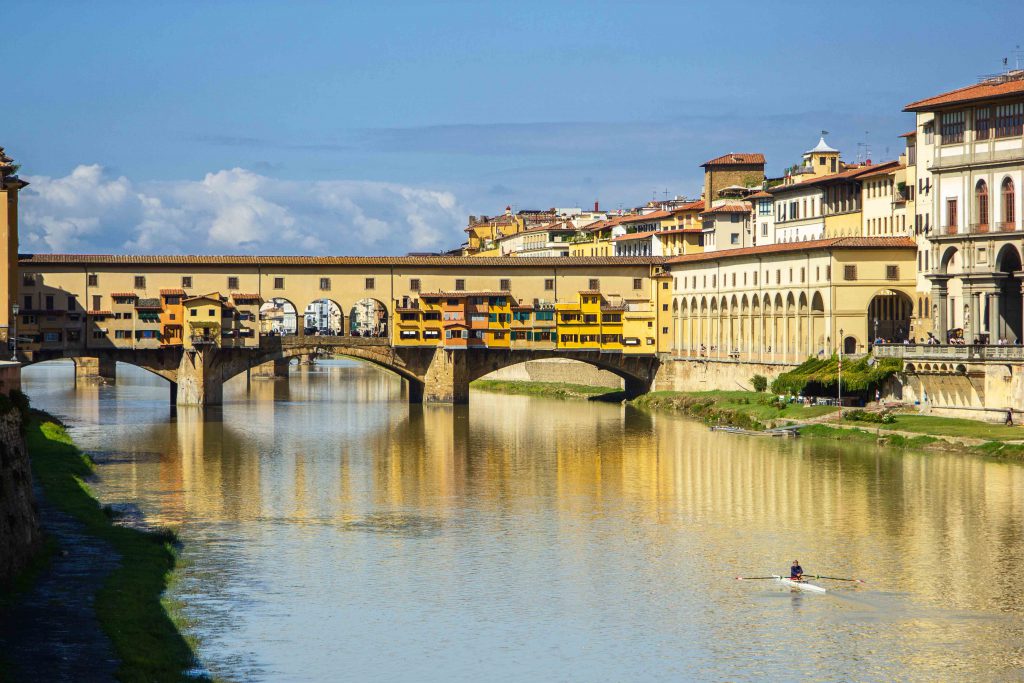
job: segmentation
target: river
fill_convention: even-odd
[[[399,379],[369,366],[338,361],[293,370],[288,382],[232,380],[221,410],[169,409],[166,382],[124,365],[114,386],[75,387],[71,365],[46,364],[24,370],[24,386],[35,404],[67,419],[75,440],[100,463],[95,490],[104,502],[139,508],[149,523],[177,528],[184,544],[171,590],[206,669],[227,681],[526,681],[726,680],[731,681],[1018,680],[1024,671],[1024,466],[956,454],[914,453],[807,439],[771,439],[716,433],[693,421],[612,404],[551,400],[473,392],[470,407],[409,407]],[[735,581],[735,576],[785,572],[794,557],[811,573],[864,578],[865,586],[840,585],[828,596],[791,593],[765,581]]]

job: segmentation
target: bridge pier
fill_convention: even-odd
[[[425,374],[420,402],[461,404],[468,403],[470,377],[469,364],[466,350],[451,350],[439,348],[435,352]],[[413,401],[413,383],[410,382],[410,401]]]
[[[217,349],[211,348],[192,351],[187,350],[183,353],[177,374],[177,383],[172,392],[176,405],[183,406],[187,405],[198,406],[220,405],[223,401],[223,387],[224,381],[218,364],[214,362]]]
[[[93,383],[112,382],[116,381],[116,361],[111,359],[94,357],[77,357],[73,359],[75,367],[75,377],[76,383],[88,384]]]
[[[288,379],[289,373],[290,359],[280,359],[278,360],[268,361],[259,365],[252,367],[250,371],[250,376],[254,378],[269,379]]]
[[[623,391],[627,398],[632,399],[647,393],[650,391],[652,382],[630,376],[623,378]]]

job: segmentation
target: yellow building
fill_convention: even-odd
[[[186,324],[186,335],[184,339],[184,348],[189,349],[195,349],[210,345],[221,346],[221,332],[223,325],[223,302],[219,293],[210,294],[186,298],[183,302]]]

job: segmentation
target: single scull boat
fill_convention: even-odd
[[[777,582],[792,589],[810,592],[823,593],[827,592],[826,588],[810,583],[805,580],[796,580],[786,577],[778,575],[773,575]]]

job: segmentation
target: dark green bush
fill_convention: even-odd
[[[750,380],[754,390],[758,392],[764,392],[768,386],[768,382],[767,378],[760,374],[756,374],[751,377],[751,380]]]

